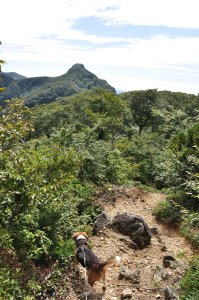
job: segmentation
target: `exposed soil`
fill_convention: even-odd
[[[87,297],[84,293],[87,289],[84,280],[84,270],[80,265],[76,266],[66,274],[66,290],[64,294],[56,297],[55,299],[68,299],[77,300],[81,299],[106,300],[132,299],[139,300],[165,299],[164,292],[165,286],[170,286],[178,295],[179,287],[179,281],[187,267],[187,260],[192,256],[194,252],[189,243],[179,234],[177,230],[167,228],[156,221],[152,213],[155,206],[166,197],[164,194],[150,192],[146,192],[138,188],[133,187],[131,188],[117,188],[108,194],[102,193],[97,195],[97,202],[111,219],[119,212],[128,212],[142,216],[152,230],[153,234],[151,241],[151,245],[142,250],[135,250],[129,247],[126,241],[126,237],[121,234],[106,228],[100,231],[99,234],[91,237],[92,249],[103,261],[114,255],[119,255],[121,258],[121,265],[109,269],[106,278],[107,289],[103,294],[101,282],[95,284],[93,294]],[[127,278],[122,278],[118,275],[126,268],[131,271],[139,273],[139,282],[135,283]],[[163,257],[167,255],[171,256],[176,259],[177,263],[167,268],[163,268]],[[128,292],[128,288],[132,296],[127,297]],[[123,293],[126,293],[126,298],[121,298]]]

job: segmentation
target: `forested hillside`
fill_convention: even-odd
[[[6,101],[1,112],[0,125],[0,252],[0,299],[40,299],[44,290],[56,287],[57,282],[52,282],[42,279],[44,269],[54,268],[54,272],[62,272],[64,267],[71,262],[71,257],[74,252],[72,233],[81,229],[91,234],[93,222],[102,210],[95,203],[95,193],[100,189],[108,191],[116,185],[137,185],[161,190],[168,194],[167,200],[160,203],[154,212],[158,221],[163,222],[168,226],[176,226],[196,249],[199,245],[199,96],[167,91],[148,90],[132,91],[116,95],[114,89],[91,73],[84,69],[82,65],[76,64],[64,75],[57,78],[46,77],[11,80],[1,99],[11,91],[18,91],[17,97],[27,97],[28,102],[17,99]],[[199,271],[199,266],[195,264],[195,270],[192,266],[182,286],[182,299],[196,299],[191,297],[198,294],[198,281],[194,279]]]
[[[31,107],[35,106],[37,104],[48,103],[54,101],[59,97],[68,96],[75,94],[81,91],[90,89],[94,87],[98,87],[106,89],[115,92],[114,88],[109,85],[106,81],[98,78],[97,76],[85,69],[83,64],[75,64],[64,74],[60,76],[54,77],[40,77],[26,78],[23,76],[12,72],[10,73],[1,73],[0,87],[6,87],[6,90],[0,94],[0,105],[3,105],[4,100],[9,100],[12,98],[22,98],[25,100],[25,104]]]

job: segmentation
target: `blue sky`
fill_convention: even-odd
[[[7,61],[2,70],[6,72],[16,72],[28,77],[41,76],[57,76],[67,72],[74,63],[82,63],[89,70],[94,73],[100,78],[105,79],[113,86],[124,91],[153,88],[198,94],[199,90],[199,33],[198,0],[89,0],[1,0],[0,39],[2,43],[0,49],[0,59]]]

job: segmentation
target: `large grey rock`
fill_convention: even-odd
[[[151,244],[151,237],[152,235],[148,225],[147,224],[141,216],[135,215],[131,213],[118,213],[113,219],[111,225],[110,223],[111,228],[118,231],[119,232],[130,237],[133,242],[137,245],[138,249],[142,249]]]

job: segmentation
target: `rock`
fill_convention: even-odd
[[[111,221],[111,220],[105,212],[102,212],[102,213],[99,217],[94,223],[93,228],[93,233],[96,234],[101,230],[105,228]]]
[[[162,243],[161,247],[161,251],[165,252],[166,250],[167,252],[167,248],[164,243],[163,245]]]
[[[121,233],[130,237],[133,242],[137,245],[138,249],[142,249],[147,246],[150,245],[151,241],[151,237],[152,235],[148,226],[142,217],[140,216],[129,213],[118,213],[113,219],[110,225],[109,226],[115,230],[116,230]]]
[[[131,299],[132,297],[132,290],[129,288],[127,288],[123,290],[121,295],[121,299]]]
[[[154,235],[159,235],[159,232],[157,227],[154,227],[150,228],[150,230],[153,236]]]
[[[176,260],[173,256],[167,255],[163,257],[163,264],[164,268],[173,267],[171,268],[176,268],[177,261]]]
[[[168,286],[166,286],[164,290],[164,294],[165,300],[179,300],[179,298],[172,289]]]
[[[139,284],[140,278],[140,270],[131,270],[127,268],[122,268],[120,271],[119,276],[119,280],[124,279],[125,279],[133,283],[134,284]]]
[[[154,271],[154,276],[153,276],[155,281],[158,282],[160,282],[162,280],[167,280],[169,278],[169,274],[168,274],[167,270],[164,270],[166,269],[162,267],[156,266],[155,273]]]
[[[138,248],[137,244],[134,243],[130,238],[126,237],[127,238],[120,238],[119,240],[121,241],[129,247],[129,248],[137,250]]]

